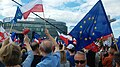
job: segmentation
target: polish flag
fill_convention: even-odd
[[[42,0],[34,0],[29,3],[21,7],[21,10],[23,14],[24,18],[24,19],[28,19],[27,18],[31,12],[44,12],[42,2]]]
[[[2,26],[0,28],[0,42],[2,42],[6,39],[4,38],[7,38],[8,34]]]
[[[40,44],[42,40],[40,38],[38,39],[35,38],[34,41],[35,42],[39,44]]]
[[[68,45],[68,40],[69,40],[66,35],[62,34],[61,34],[57,31],[58,34],[61,40],[63,40],[66,45]]]
[[[99,48],[94,42],[89,45],[85,47],[85,49],[92,50],[94,52],[98,52],[99,50]]]
[[[60,39],[63,40],[66,45],[71,44],[76,44],[76,40],[75,39],[71,39],[73,38],[69,35],[65,35],[61,33],[61,34],[57,31],[58,34]]]

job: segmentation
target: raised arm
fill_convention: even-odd
[[[30,40],[27,35],[25,35],[24,42],[26,45],[28,55],[24,62],[22,64],[23,67],[31,67],[31,64],[34,58],[33,52],[31,47],[29,43],[30,41]]]
[[[53,43],[55,47],[55,52],[58,51],[59,51],[59,46],[56,42],[54,38],[50,35],[48,29],[45,29],[45,33],[48,37]]]

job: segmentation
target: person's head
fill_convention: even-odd
[[[18,47],[15,43],[11,43],[7,45],[2,48],[1,47],[0,53],[0,57],[2,62],[7,66],[13,66],[17,65],[21,63],[21,51],[19,45]]]
[[[36,42],[32,42],[31,47],[33,51],[37,50],[39,48],[39,44]]]
[[[80,51],[77,51],[74,57],[76,67],[85,67],[87,63],[86,54]]]
[[[60,51],[60,55],[61,59],[60,58],[61,63],[66,63],[67,59],[66,61],[66,55],[65,51]]]
[[[109,51],[109,53],[113,55],[116,51],[117,53],[117,50],[116,45],[111,45]]]
[[[33,51],[35,54],[39,54],[40,56],[39,45],[37,42],[32,42],[31,47]]]
[[[114,58],[116,65],[116,67],[120,67],[120,52],[118,52],[114,54]]]
[[[44,39],[40,45],[40,47],[39,47],[41,51],[43,56],[44,56],[52,52],[52,48],[53,44],[52,41],[46,39],[45,41]]]

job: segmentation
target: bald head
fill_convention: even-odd
[[[52,41],[48,40],[43,40],[41,44],[40,43],[40,48],[42,48],[43,49],[46,54],[47,52],[47,54],[52,52],[52,45],[53,45]]]

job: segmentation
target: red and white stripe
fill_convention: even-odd
[[[2,26],[0,28],[0,42],[3,42],[9,35],[8,34]]]
[[[44,12],[42,2],[42,0],[35,0],[31,1],[31,2],[27,4],[22,7],[21,8],[22,14],[23,12],[24,19],[28,19],[27,18],[31,12]]]

